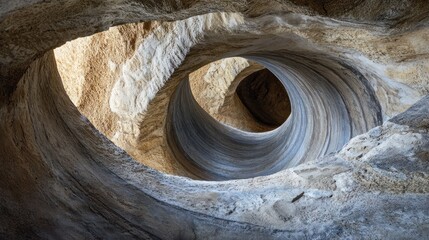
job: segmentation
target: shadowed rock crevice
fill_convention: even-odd
[[[251,74],[242,80],[238,86],[236,92],[241,101],[251,113],[256,120],[273,128],[279,127],[280,125],[284,123],[290,114],[291,110],[290,102],[286,90],[278,78],[267,69],[263,69]]]

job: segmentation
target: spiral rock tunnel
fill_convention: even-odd
[[[189,171],[200,179],[221,180],[240,178],[247,178],[271,174],[306,161],[337,151],[353,136],[367,131],[371,128],[381,124],[381,109],[373,90],[366,79],[359,72],[348,69],[337,62],[326,57],[311,58],[290,53],[268,53],[246,56],[262,64],[278,76],[288,93],[292,108],[292,113],[288,120],[277,128],[268,132],[256,133],[241,131],[218,122],[202,109],[194,99],[188,81],[182,81],[170,103],[167,122],[168,126],[167,137],[176,157]],[[343,67],[341,73],[336,69]]]
[[[199,1],[82,1],[43,1],[0,3],[0,239],[202,239],[265,239],[306,238],[329,239],[358,238],[425,238],[429,232],[429,103],[428,18],[429,6],[423,1],[404,1],[399,4],[373,1]],[[260,121],[268,107],[245,98],[251,87],[240,84],[262,70],[271,72],[287,94],[271,90],[263,96],[274,99],[277,124]],[[291,108],[278,115],[281,102]]]

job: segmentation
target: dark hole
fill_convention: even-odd
[[[238,86],[236,92],[239,98],[253,116],[256,121],[274,128],[279,126],[286,121],[291,111],[290,101],[287,93],[283,85],[277,77],[267,69],[263,69],[253,73],[242,80]]]

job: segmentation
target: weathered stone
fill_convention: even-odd
[[[429,92],[428,27],[428,4],[424,1],[258,1],[43,1],[36,0],[0,2],[0,229],[1,239],[89,239],[93,238],[178,239],[273,239],[297,238],[334,239],[355,238],[396,239],[412,238],[423,239],[429,234],[429,161],[428,96]],[[273,132],[249,134],[235,129],[228,140],[240,139],[226,146],[219,137],[229,129],[218,121],[261,130],[248,114],[241,121],[233,111],[245,112],[233,94],[240,80],[255,71],[249,60],[257,62],[272,72],[285,84],[293,111],[287,121]],[[204,174],[224,179],[247,178],[227,181],[199,181],[163,173],[204,178]],[[254,144],[265,133],[272,144]],[[216,76],[226,76],[217,80],[225,81],[222,86],[213,83]],[[199,141],[185,136],[190,133],[199,134]],[[203,106],[197,111],[180,112],[175,110],[197,108]],[[175,142],[167,130],[176,130]],[[195,101],[187,81],[189,73]],[[178,104],[175,97],[187,100],[185,104]],[[193,147],[195,151],[183,151],[183,146]],[[233,60],[229,57],[242,57],[248,60]],[[214,98],[198,95],[204,91]],[[66,43],[72,39],[98,34]],[[199,85],[196,81],[212,81]],[[177,127],[186,122],[194,123]]]

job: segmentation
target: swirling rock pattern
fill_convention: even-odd
[[[254,239],[317,238],[321,239],[366,238],[424,238],[428,236],[429,212],[429,174],[428,170],[429,134],[427,126],[428,87],[427,14],[429,5],[424,1],[381,2],[377,1],[163,1],[34,1],[0,2],[0,239],[90,239],[94,238],[167,239]],[[141,43],[129,61],[152,55],[160,71],[153,75],[128,67],[115,86],[135,90],[142,86],[140,76],[152,76],[152,80],[146,79],[148,96],[141,96],[139,91],[131,91],[112,100],[118,113],[128,114],[127,110],[138,109],[133,114],[129,135],[144,140],[144,132],[151,137],[156,133],[164,138],[162,119],[169,113],[180,123],[187,119],[176,108],[185,107],[193,114],[202,113],[192,101],[185,79],[190,72],[210,62],[227,57],[242,56],[260,63],[275,74],[285,86],[291,99],[292,114],[284,124],[274,131],[256,136],[289,135],[278,142],[295,141],[299,145],[280,145],[294,154],[284,157],[268,159],[282,171],[276,173],[269,167],[256,164],[255,168],[264,176],[230,181],[198,181],[162,173],[138,163],[99,132],[74,106],[65,92],[52,49],[70,40],[102,31],[115,24],[155,20],[181,20],[163,24],[160,31],[150,37],[154,42]],[[228,172],[219,174],[201,163],[192,173],[217,178],[237,178]],[[189,125],[194,133],[207,133],[218,137],[228,129],[213,121],[220,131],[198,131],[193,124]],[[128,108],[124,102],[113,102],[126,95],[128,103],[138,98],[145,102]],[[153,46],[173,46],[170,51],[157,52]],[[201,14],[218,11],[237,12],[233,14]],[[167,32],[169,44],[162,41],[162,31]],[[175,98],[186,101],[184,106],[176,105]],[[193,157],[185,160],[199,164],[200,160]],[[145,47],[150,50],[148,55],[141,55]],[[178,140],[169,145],[181,147]],[[196,116],[197,121],[211,118]],[[179,149],[176,154],[190,153]],[[243,136],[237,132],[232,137]]]
[[[360,73],[353,69],[344,68],[340,71],[333,70],[344,66],[329,59],[317,58],[313,59],[294,55],[288,52],[281,54],[266,53],[247,57],[262,64],[275,73],[288,91],[292,106],[292,114],[284,124],[276,129],[265,133],[254,133],[244,132],[224,125],[216,121],[200,107],[193,97],[188,82],[183,80],[170,102],[167,137],[177,159],[193,174],[199,178],[204,179],[221,180],[239,178],[246,178],[271,174],[281,170],[340,149],[352,136],[366,131],[375,126],[381,124],[381,109],[373,91],[368,82]]]

